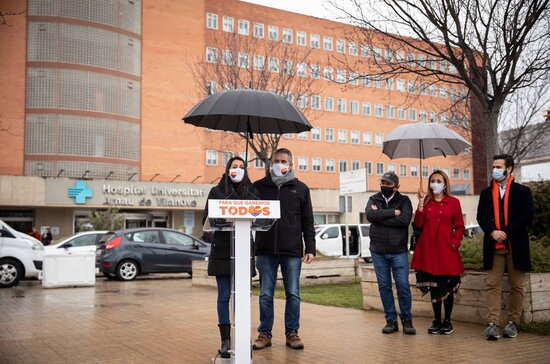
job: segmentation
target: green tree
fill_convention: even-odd
[[[533,196],[535,212],[534,220],[529,229],[530,235],[540,238],[545,237],[550,237],[550,181],[539,181],[537,182],[532,182],[527,184],[531,189]]]
[[[124,224],[124,216],[120,214],[118,209],[114,208],[110,208],[106,210],[95,211],[89,219],[81,221],[80,228],[81,231],[92,230],[118,230],[123,228]]]

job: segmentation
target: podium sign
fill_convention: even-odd
[[[208,200],[208,218],[245,219],[251,220],[258,219],[265,219],[280,218],[280,206],[279,201],[265,200],[226,200]]]

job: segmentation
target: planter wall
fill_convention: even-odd
[[[485,300],[486,276],[485,272],[473,272],[467,271],[462,277],[462,283],[458,293],[455,297],[455,305],[453,309],[453,320],[471,322],[485,324],[487,312]],[[524,308],[522,319],[523,323],[550,321],[550,273],[528,273],[525,277],[525,293]],[[384,310],[380,299],[374,268],[371,266],[361,265],[361,280],[363,295],[363,306],[365,310]],[[413,316],[432,317],[433,313],[431,303],[428,294],[422,297],[415,284],[415,273],[411,271],[409,277],[412,296],[412,310]],[[503,286],[503,302],[500,325],[505,324],[507,316],[509,290],[510,292],[507,276],[505,274]],[[397,296],[394,285],[394,296]],[[396,299],[396,308],[399,306]]]
[[[337,259],[316,259],[310,264],[302,264],[300,283],[302,285],[316,285],[325,284],[352,283],[356,281],[358,269],[358,264],[356,259],[350,259],[341,258]],[[215,277],[208,276],[207,271],[207,266],[208,262],[204,260],[194,260],[192,263],[192,285],[199,286],[216,287]],[[282,288],[282,276],[279,269],[277,281],[277,286]],[[259,285],[259,278],[257,274],[252,280],[253,285]]]

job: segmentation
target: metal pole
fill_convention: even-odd
[[[345,232],[345,240],[346,252],[345,256],[348,257],[350,256],[349,241],[349,236],[348,231],[349,229],[347,221],[348,204],[348,200],[347,195],[344,195],[344,208]]]
[[[234,356],[234,363],[239,364],[251,364],[251,272],[250,255],[250,244],[251,220],[235,220],[235,270],[234,281],[235,289],[234,312],[235,338],[234,343],[235,347]]]

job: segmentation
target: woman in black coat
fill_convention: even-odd
[[[211,236],[211,250],[208,262],[208,275],[216,277],[218,292],[217,304],[218,322],[222,343],[219,352],[222,358],[229,358],[230,342],[230,327],[229,304],[231,289],[231,237],[232,233],[229,231],[214,231]],[[252,184],[248,176],[244,160],[239,157],[234,157],[228,161],[223,175],[218,185],[212,188],[207,199],[232,199],[257,200],[259,193]],[[208,207],[208,201],[204,212],[203,223],[207,217]],[[217,224],[224,223],[221,219],[215,219]]]

